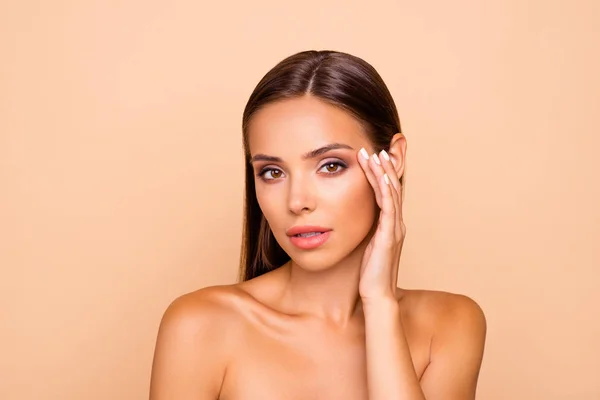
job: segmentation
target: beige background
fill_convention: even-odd
[[[261,1],[247,2],[159,1],[13,1],[0,2],[0,399],[7,400],[53,399],[118,400],[146,398],[156,329],[163,310],[174,297],[203,286],[234,282],[240,245],[243,174],[240,123],[244,103],[261,76],[285,56],[309,48],[343,50],[365,58],[380,71],[396,99],[409,145],[405,210],[408,234],[401,266],[400,285],[465,293],[479,302],[487,314],[489,327],[486,354],[480,378],[479,399],[600,399],[599,247],[600,152],[600,2],[595,0],[417,1]]]

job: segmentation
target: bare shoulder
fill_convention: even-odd
[[[165,311],[160,324],[160,330],[166,334],[177,335],[203,336],[208,337],[213,335],[219,338],[219,343],[231,338],[231,334],[236,332],[236,325],[243,323],[242,315],[239,311],[248,296],[235,285],[220,285],[203,288],[180,296],[173,300]]]
[[[152,369],[151,388],[151,400],[178,398],[214,399],[218,396],[228,362],[234,354],[235,349],[234,345],[239,342],[240,331],[237,327],[244,322],[236,310],[241,294],[235,285],[229,286],[212,286],[183,295],[172,301],[162,316],[156,342]]]
[[[473,326],[473,328],[485,329],[487,324],[484,311],[476,301],[466,295],[442,291],[424,290],[415,290],[399,289],[399,300],[403,302],[410,313],[418,315],[437,328],[442,328],[446,329],[453,326],[466,324]]]
[[[465,295],[439,291],[413,290],[400,290],[400,301],[421,323],[430,328],[430,361],[421,379],[421,384],[426,398],[437,399],[475,399],[477,382],[483,358],[486,336],[487,324],[485,314],[477,302]]]
[[[219,285],[206,287],[177,297],[168,307],[165,312],[164,318],[173,318],[186,320],[190,318],[193,322],[198,317],[204,316],[210,313],[212,317],[221,315],[221,313],[231,311],[242,292],[234,285]]]

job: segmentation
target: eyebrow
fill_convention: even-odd
[[[332,143],[310,151],[302,155],[303,160],[315,158],[320,156],[330,151],[340,149],[345,149],[354,150],[351,146],[341,143]],[[271,156],[263,154],[256,154],[251,158],[250,163],[253,163],[257,161],[280,162],[284,161],[279,157]]]

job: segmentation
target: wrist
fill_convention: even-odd
[[[395,296],[391,295],[382,296],[366,298],[361,298],[362,304],[363,309],[365,313],[370,312],[386,310],[390,310],[395,311],[399,308],[398,300]]]

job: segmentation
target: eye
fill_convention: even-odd
[[[333,162],[328,162],[321,167],[320,171],[324,170],[325,174],[336,174],[340,172],[344,169],[347,168],[345,164],[341,162],[337,161],[331,161]]]
[[[280,169],[272,168],[264,168],[259,172],[258,176],[263,179],[266,180],[272,180],[282,178],[280,177],[284,174],[283,173]]]

